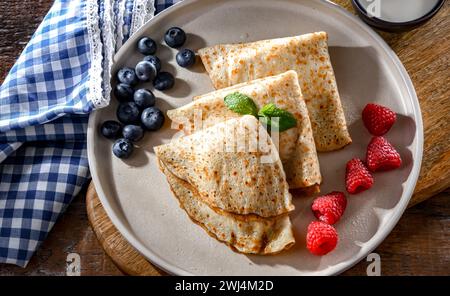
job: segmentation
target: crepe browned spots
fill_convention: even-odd
[[[263,217],[272,217],[288,213],[294,209],[282,165],[277,150],[265,129],[255,117],[248,115],[223,122],[190,135],[173,140],[168,144],[155,147],[156,155],[167,171],[189,184],[197,191],[200,199],[211,208],[240,215],[254,214]]]
[[[181,206],[192,220],[199,225],[210,235],[214,238],[226,244],[234,250],[242,253],[263,255],[274,254],[284,251],[294,245],[295,241],[290,220],[287,214],[269,218],[264,218],[254,215],[238,215],[210,208],[200,197],[195,188],[185,181],[178,178],[166,169],[163,163],[160,163],[160,167],[165,174],[171,190],[178,200]]]
[[[328,51],[327,38],[327,32],[318,32],[299,36],[260,41],[244,44],[223,44],[202,49],[198,52],[209,75],[216,89],[220,89],[256,79],[283,73],[289,70],[293,70],[297,72],[300,85],[309,113],[316,147],[318,151],[331,151],[339,149],[352,142],[349,134],[337,86]]]
[[[210,127],[216,124],[241,115],[228,109],[224,103],[224,97],[231,93],[238,92],[246,95],[252,98],[259,109],[269,103],[273,103],[280,108],[284,109],[293,114],[297,121],[297,126],[282,132],[272,134],[278,144],[278,149],[290,189],[304,189],[308,188],[313,192],[317,191],[321,180],[320,168],[308,113],[298,82],[296,71],[289,71],[279,75],[256,80],[220,90],[194,98],[193,102],[174,110],[170,110],[166,113],[173,123],[173,127],[183,130],[186,134],[190,134],[197,130]]]

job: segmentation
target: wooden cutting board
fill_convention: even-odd
[[[424,153],[420,177],[410,204],[412,206],[433,196],[450,187],[450,14],[450,1],[446,1],[440,12],[426,24],[414,30],[400,34],[380,32],[380,34],[397,54],[407,70],[415,86],[422,110],[425,135]],[[131,246],[126,241],[113,225],[100,203],[93,184],[90,184],[86,197],[87,210],[89,220],[99,240],[106,252],[123,272],[132,275],[164,275],[164,272],[154,267]],[[354,13],[350,0],[337,0],[333,1]]]

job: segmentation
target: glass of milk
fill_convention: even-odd
[[[363,20],[372,25],[378,28],[392,31],[405,30],[421,24],[429,19],[441,8],[445,1],[446,0],[353,0],[353,4]]]

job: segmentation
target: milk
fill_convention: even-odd
[[[390,22],[399,23],[406,22],[418,19],[425,15],[433,9],[437,4],[440,0],[357,0],[366,10],[370,16],[374,16],[380,19]]]

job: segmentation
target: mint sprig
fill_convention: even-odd
[[[259,111],[253,99],[246,95],[238,92],[225,96],[224,101],[225,105],[232,111],[242,115],[252,115],[258,118],[265,125],[272,130],[276,130],[281,132],[294,127],[297,125],[297,121],[293,114],[286,110],[277,107],[275,104],[271,103],[264,106]]]
[[[257,117],[258,108],[257,107],[253,100],[249,97],[241,93],[237,92],[231,94],[226,96],[224,99],[225,104],[228,108],[236,113],[243,115],[252,115],[256,117]]]
[[[271,130],[276,130],[280,132],[287,130],[296,126],[297,122],[296,118],[289,112],[277,107],[275,104],[271,103],[264,106],[258,113],[261,122],[271,128]]]

